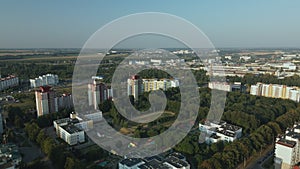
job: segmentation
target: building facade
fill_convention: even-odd
[[[61,109],[68,108],[72,108],[73,106],[73,99],[71,94],[64,94],[61,96],[56,97],[55,90],[54,92],[50,86],[42,86],[39,88],[40,89],[35,91],[36,105],[37,112],[37,116],[41,116],[47,114],[57,112]]]
[[[242,135],[242,129],[241,127],[226,123],[227,122],[222,121],[218,123],[217,122],[205,121],[204,124],[200,123],[199,124],[199,128],[201,132],[205,132],[206,134],[205,140],[207,144],[219,142],[217,141],[224,141],[231,142],[241,137]]]
[[[250,92],[251,95],[261,96],[275,98],[287,99],[292,100],[296,102],[299,102],[300,100],[300,89],[297,87],[292,87],[284,85],[274,84],[268,84],[258,83],[255,85],[251,85]]]
[[[237,91],[238,91],[242,90],[242,86],[240,82],[236,82],[232,84],[225,82],[209,82],[208,85],[209,88],[212,89],[220,90],[228,92]]]
[[[97,79],[94,79],[93,82],[94,83],[88,84],[88,100],[89,106],[93,106],[95,110],[97,110],[99,109],[98,106],[101,102],[102,103],[107,100],[112,98],[113,96],[113,92],[111,88],[112,87],[105,86],[107,85]]]
[[[132,95],[133,96],[135,100],[137,100],[139,95],[142,94],[143,90],[143,81],[138,75],[134,75],[129,79],[127,81],[127,87],[128,95]]]
[[[276,138],[275,151],[275,156],[274,161],[275,169],[288,169],[292,168],[299,163],[300,159],[300,123],[298,123],[293,126],[293,127],[286,130],[285,134]]]
[[[18,86],[19,84],[19,79],[18,77],[13,75],[10,75],[4,78],[1,78],[1,75],[0,78],[0,91],[13,87]]]
[[[142,159],[143,158],[127,158],[120,161],[118,165],[119,169],[190,169],[190,165],[186,160],[186,159],[182,154],[174,152],[163,157],[163,156],[156,155],[158,156],[147,157]]]
[[[39,76],[39,77],[34,79],[30,79],[30,85],[33,89],[34,88],[42,86],[51,85],[56,85],[60,82],[59,81],[58,75],[52,74],[47,74],[45,75]]]
[[[94,122],[97,122],[102,120],[102,114],[101,110],[96,112],[90,113],[83,115],[80,117],[75,112],[71,113],[69,118],[58,119],[58,120],[53,121],[53,125],[56,131],[57,136],[62,139],[67,143],[70,145],[74,145],[85,142],[85,136],[84,131],[87,131],[93,128]]]
[[[37,112],[37,116],[41,116],[47,114],[56,112],[55,96],[55,92],[52,90],[50,86],[43,86],[45,87],[40,87],[40,89],[35,91],[36,105]]]
[[[179,87],[179,80],[177,79],[141,79],[138,75],[133,75],[129,80],[128,78],[127,82],[128,95],[133,95],[136,101],[137,100],[139,95],[140,95],[144,92],[156,91],[157,90],[162,90],[164,91],[172,87]]]

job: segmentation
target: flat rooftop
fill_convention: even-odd
[[[71,123],[76,124],[74,123],[79,123],[79,120],[78,119],[64,118],[62,119],[55,120],[55,121],[58,125],[64,123]]]
[[[294,148],[296,144],[296,142],[294,141],[292,141],[281,138],[282,139],[280,139],[275,143],[278,144],[292,148]]]
[[[140,169],[171,169],[171,167],[167,166],[169,165],[164,164],[161,162],[157,160],[153,160],[149,162],[147,162],[138,167]]]
[[[71,134],[72,134],[83,131],[83,130],[80,129],[72,124],[68,124],[68,125],[61,126],[64,130]]]
[[[130,159],[125,159],[120,162],[120,164],[125,165],[129,167],[131,167],[140,163],[144,161],[143,160],[139,158],[128,158]]]
[[[222,127],[226,130],[232,131],[235,132],[241,129],[241,127],[230,124],[224,124]]]
[[[169,157],[164,161],[166,162],[174,166],[174,167],[181,168],[189,166],[189,164],[185,161],[179,159],[175,157]]]

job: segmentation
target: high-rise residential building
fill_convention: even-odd
[[[14,76],[15,75],[11,75],[4,78],[1,78],[1,75],[0,78],[0,91],[7,89],[11,87],[17,86],[19,85],[19,81],[18,77]]]
[[[58,75],[51,74],[47,74],[45,75],[39,76],[39,77],[34,79],[30,79],[30,85],[33,89],[34,88],[42,86],[51,85],[56,85],[60,82],[59,81]]]
[[[71,94],[63,94],[59,97],[55,97],[56,109],[57,112],[60,109],[67,108],[71,108],[73,107],[73,103],[72,96]]]
[[[68,108],[72,108],[73,106],[72,94],[63,94],[62,96],[56,97],[55,91],[52,90],[50,86],[41,86],[40,89],[35,91],[36,102],[37,116],[41,116],[47,114],[57,112],[61,109]]]
[[[88,84],[88,98],[89,106],[94,106],[94,109],[97,110],[98,110],[98,105],[108,99],[112,97],[112,89],[107,87],[104,83],[96,79],[94,79],[92,84]]]
[[[51,113],[56,112],[55,97],[55,93],[51,88],[50,86],[41,86],[40,89],[35,91],[36,103],[37,115],[39,116]]]
[[[134,99],[137,100],[139,95],[142,94],[143,90],[143,81],[138,75],[135,75],[131,76],[131,78],[127,80],[127,85],[128,95],[133,95]]]

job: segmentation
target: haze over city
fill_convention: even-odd
[[[295,0],[287,2],[279,0],[270,1],[268,0],[240,1],[236,0],[230,1],[192,1],[188,2],[178,1],[156,1],[142,2],[133,0],[129,2],[110,1],[106,2],[93,0],[88,2],[76,0],[71,2],[57,1],[37,1],[33,0],[25,1],[5,0],[1,2],[0,11],[1,30],[0,35],[0,44],[1,48],[81,48],[89,37],[102,26],[120,17],[135,13],[148,12],[160,12],[173,14],[188,20],[198,27],[204,32],[217,48],[232,47],[254,48],[275,47],[299,47],[300,40],[298,31],[300,28],[298,9],[300,2]],[[140,47],[147,46],[139,43]]]
[[[240,1],[236,0],[226,1],[170,1],[140,1],[136,0],[124,1],[85,1],[75,0],[71,1],[2,0],[0,6],[0,169],[300,169],[300,32],[299,11],[300,1],[266,0]]]

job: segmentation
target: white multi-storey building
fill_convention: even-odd
[[[276,137],[275,152],[275,156],[274,160],[275,168],[278,169],[289,169],[296,165],[300,160],[300,140],[299,142],[300,136],[300,124],[296,124],[291,128],[286,130],[285,134],[284,135],[277,138]]]
[[[218,123],[216,122],[205,121],[205,123],[203,124],[199,123],[199,127],[200,131],[204,132],[207,134],[205,140],[207,144],[214,143],[220,141],[226,141],[231,142],[241,137],[242,135],[242,128],[234,125],[228,124],[226,122],[222,121]]]
[[[83,143],[85,140],[84,130],[80,129],[74,125],[72,124],[67,124],[69,125],[60,126],[59,129],[60,127],[59,133],[59,137],[69,144],[70,145],[75,145],[79,143]]]
[[[259,89],[260,89],[258,85],[251,85],[250,92],[251,95],[259,95],[260,93]]]
[[[19,84],[19,78],[13,75],[11,75],[4,78],[1,78],[1,75],[0,78],[0,91],[7,89],[11,87],[18,86]]]
[[[77,113],[72,113],[70,114],[70,118],[66,118],[60,119],[53,121],[53,125],[56,130],[56,132],[57,136],[64,140],[66,142],[70,145],[75,145],[79,143],[81,143],[85,141],[84,132],[89,130],[93,128],[93,126],[94,122],[98,122],[98,121],[102,120],[102,112],[100,111],[96,111],[98,112],[95,112],[83,115],[80,118]]]
[[[139,166],[143,164],[145,164],[145,162],[140,158],[128,158],[130,159],[125,159],[120,162],[119,163],[118,167],[120,168],[118,169],[138,169],[138,165]]]
[[[39,77],[34,79],[30,79],[30,85],[32,88],[41,87],[39,86],[53,85],[57,85],[59,82],[58,75],[51,74],[48,74],[40,76]]]
[[[37,116],[40,116],[51,113],[57,112],[61,109],[74,107],[73,106],[72,94],[63,94],[62,96],[56,97],[55,95],[55,91],[52,90],[51,87],[47,86],[42,86],[39,88],[40,89],[35,91],[36,105],[37,112]]]

